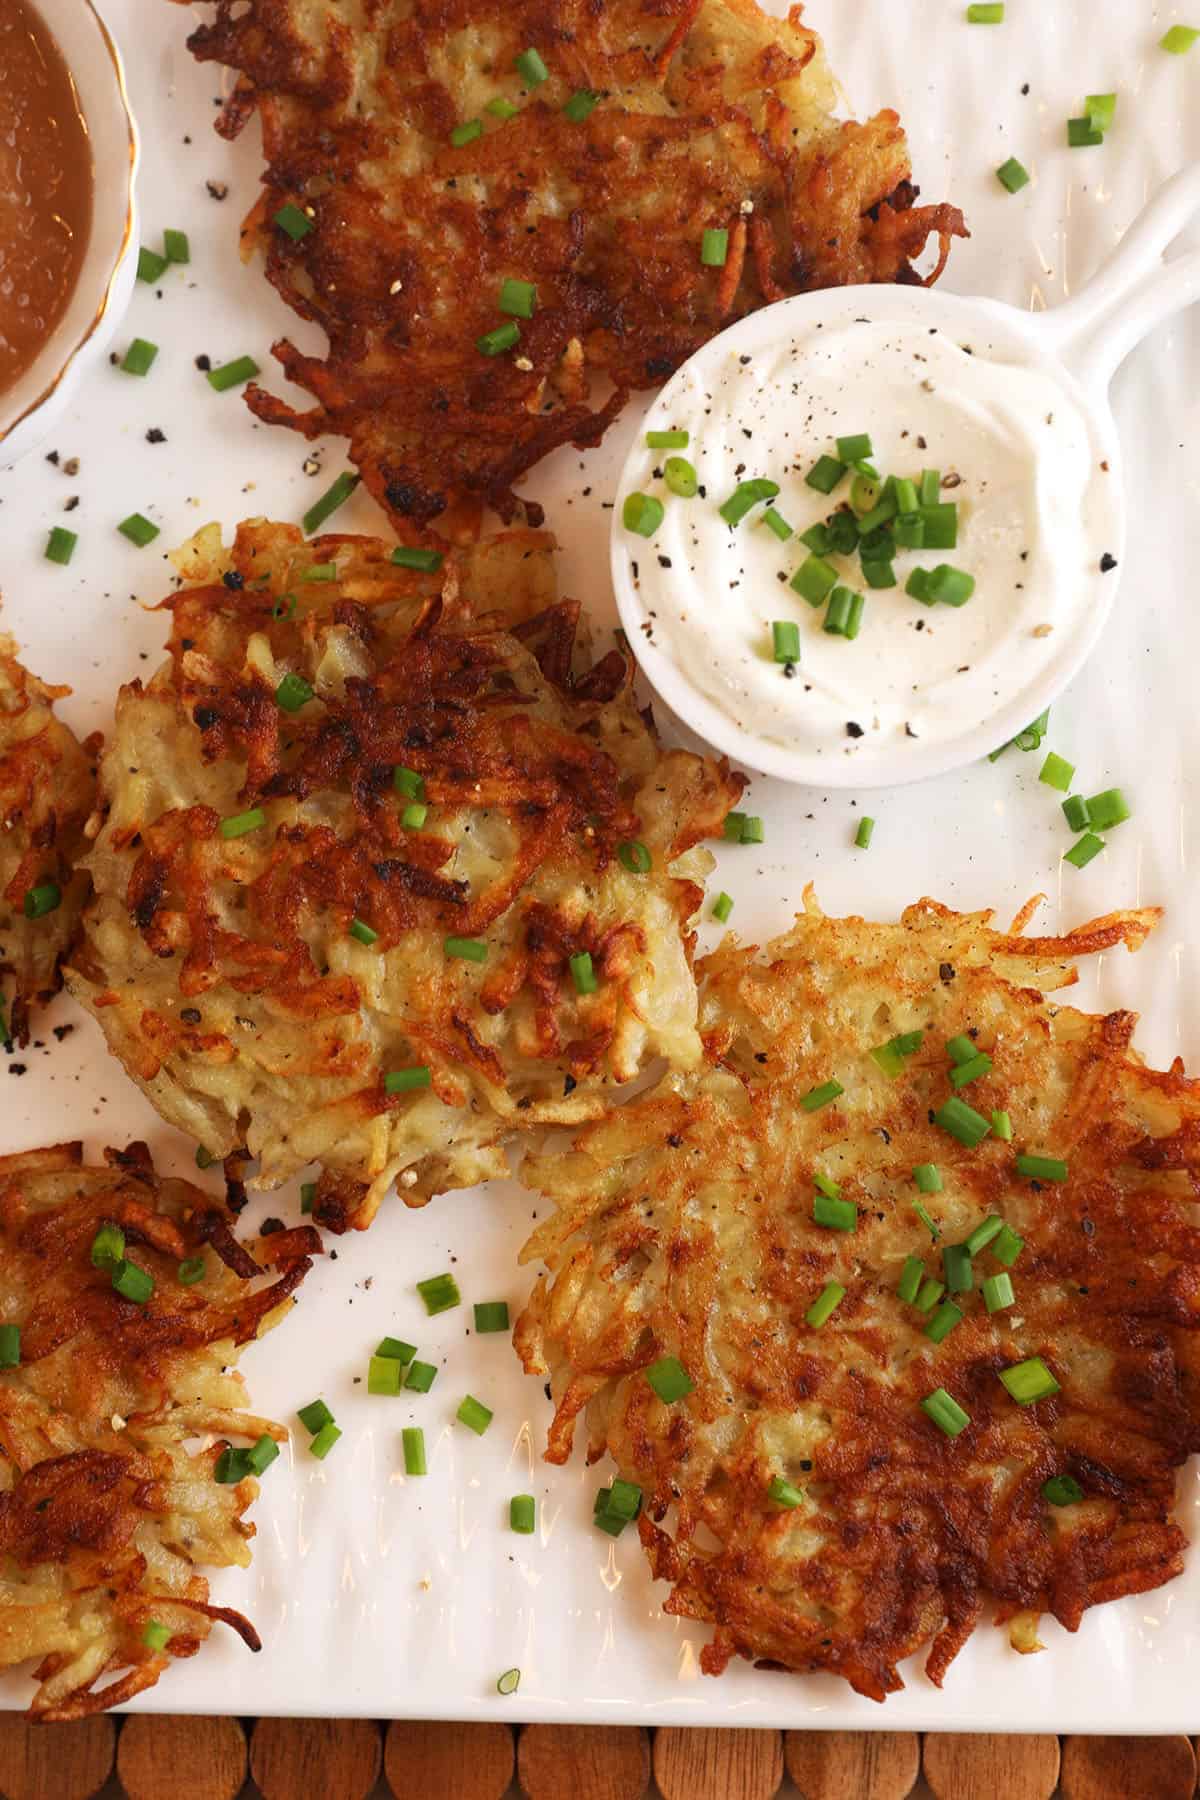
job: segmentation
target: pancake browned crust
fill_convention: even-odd
[[[660,1055],[686,1069],[701,1059],[690,925],[711,860],[698,841],[717,832],[744,785],[725,765],[662,747],[633,699],[631,659],[616,649],[590,668],[575,667],[576,605],[553,602],[552,539],[520,530],[453,555],[437,575],[397,568],[376,539],[329,537],[307,544],[293,526],[242,525],[228,554],[213,527],[181,561],[194,584],[165,603],[174,617],[169,661],[150,682],[122,689],[111,749],[102,763],[96,845],[88,863],[96,888],[69,982],[162,1115],[221,1157],[243,1146],[260,1161],[256,1184],[274,1188],[314,1161],[323,1165],[315,1217],[335,1230],[367,1225],[394,1178],[410,1202],[507,1171],[502,1142],[516,1130],[594,1117],[609,1089]],[[315,696],[290,713],[275,698],[284,674],[309,682]],[[221,821],[262,808],[262,823],[235,838],[222,835]],[[576,991],[570,959],[590,955],[596,991]],[[394,1092],[386,1077],[428,1069],[429,1085]],[[447,954],[447,938],[487,945],[479,962]],[[397,768],[423,784],[415,813],[395,782]],[[644,872],[620,860],[630,842],[650,853]],[[305,579],[307,570],[335,562],[336,580]]]
[[[255,1651],[261,1645],[252,1625],[237,1612],[210,1604],[202,1567],[248,1566],[254,1527],[242,1517],[259,1492],[253,1476],[224,1486],[213,1479],[217,1458],[229,1439],[287,1438],[285,1428],[246,1412],[244,1384],[232,1368],[239,1348],[281,1319],[320,1245],[317,1232],[306,1226],[265,1240],[258,1254],[281,1273],[268,1284],[250,1285],[264,1270],[234,1237],[210,1198],[186,1182],[156,1177],[144,1144],[107,1154],[108,1167],[85,1166],[77,1143],[0,1158],[0,1322],[20,1327],[20,1366],[0,1368],[0,1670],[37,1658],[32,1714],[41,1719],[74,1719],[123,1703],[155,1683],[173,1658],[195,1655],[216,1620],[230,1624]],[[111,1267],[93,1267],[92,1242],[104,1224],[121,1228],[128,1260],[154,1277],[154,1291],[143,1306],[114,1291]],[[181,1261],[202,1257],[205,1273],[189,1286],[178,1279]],[[143,1639],[151,1622],[171,1632],[161,1651]]]
[[[720,327],[773,299],[823,286],[908,280],[930,233],[941,238],[935,277],[963,220],[953,206],[917,207],[903,130],[890,110],[863,124],[834,121],[835,90],[819,41],[794,6],[786,21],[769,17],[751,0],[217,0],[214,20],[191,33],[192,53],[240,75],[217,128],[233,137],[258,110],[267,162],[261,199],[242,233],[247,252],[262,250],[270,281],[299,316],[319,324],[330,342],[326,357],[306,355],[284,338],[273,349],[287,376],[315,398],[307,413],[253,383],[245,396],[258,417],[314,436],[344,435],[369,489],[398,523],[453,531],[486,504],[512,519],[520,477],[558,444],[595,445],[633,390],[657,386]],[[498,294],[509,277],[537,285],[537,309],[513,350],[485,357],[476,340],[504,321]],[[730,233],[724,267],[703,266],[700,240],[709,226]],[[530,88],[514,64],[528,48],[540,54],[549,77]],[[282,207],[302,208],[312,226],[299,240],[273,221]],[[599,96],[593,111],[576,121],[563,108],[580,91]],[[455,147],[454,128],[478,119],[481,135]],[[493,100],[518,108],[507,120],[487,110]]]
[[[0,632],[0,974],[14,977],[10,1011],[5,1020],[3,985],[0,980],[0,1040],[27,1042],[30,1010],[52,998],[61,985],[60,966],[70,944],[88,888],[87,878],[74,865],[85,849],[84,828],[95,798],[95,758],[100,740],[82,746],[54,712],[54,702],[70,693],[70,688],[47,686],[18,662],[14,640]],[[61,897],[53,911],[27,918],[24,904],[31,889],[53,885]]]
[[[1200,1083],[1146,1068],[1131,1048],[1134,1015],[1087,1016],[1051,996],[1074,978],[1073,959],[1121,944],[1136,949],[1158,918],[1154,909],[1108,916],[1063,937],[1010,936],[924,900],[893,926],[824,918],[811,902],[793,930],[757,954],[729,939],[699,967],[711,1066],[703,1076],[675,1078],[582,1132],[571,1155],[526,1158],[524,1179],[556,1204],[525,1250],[549,1265],[516,1329],[526,1368],[551,1380],[557,1405],[548,1460],[567,1459],[576,1419],[586,1411],[588,1455],[610,1454],[647,1495],[639,1529],[654,1573],[673,1585],[665,1610],[713,1625],[702,1666],[717,1674],[733,1655],[839,1675],[877,1700],[901,1687],[900,1661],[928,1646],[928,1674],[939,1684],[990,1600],[1019,1650],[1037,1649],[1037,1615],[1048,1612],[1073,1631],[1091,1605],[1156,1588],[1180,1572],[1186,1543],[1175,1509],[1175,1472],[1200,1445],[1200,1236],[1193,1218],[1200,1173]],[[1011,1270],[1016,1306],[988,1316],[979,1286],[1003,1267],[990,1246],[975,1254],[962,1322],[938,1345],[924,1334],[930,1316],[899,1300],[896,1283],[910,1254],[941,1280],[941,1252],[995,1213],[1026,1241]],[[968,1032],[994,1065],[960,1094],[982,1116],[1007,1109],[1015,1135],[966,1149],[930,1119],[951,1093],[947,1040]],[[1011,1400],[999,1372],[1034,1356],[1044,1359],[1062,1391],[1028,1406]],[[819,1229],[811,1218],[818,1171],[858,1208],[855,1230]],[[679,1357],[696,1389],[673,1406],[657,1399],[643,1371],[661,1356]],[[943,1387],[971,1418],[958,1437],[942,1436],[919,1403]],[[893,1081],[867,1052],[910,1030],[925,1036]],[[1065,1183],[1023,1180],[1013,1158],[1021,1150],[1067,1161]],[[818,1330],[804,1316],[829,1280],[845,1286],[845,1299]],[[1084,1492],[1077,1504],[1049,1505],[1042,1485],[1056,1474],[1074,1477]],[[940,1166],[943,1191],[919,1194],[911,1170],[926,1161]],[[801,1505],[786,1511],[767,1498],[776,1476],[802,1490]],[[844,1094],[811,1112],[800,1098],[833,1079]],[[913,1207],[924,1204],[941,1235],[935,1246]]]

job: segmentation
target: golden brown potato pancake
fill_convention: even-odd
[[[701,1058],[690,926],[711,857],[696,844],[720,829],[744,782],[724,765],[662,747],[633,699],[631,661],[617,649],[587,670],[573,667],[578,607],[553,601],[552,539],[522,530],[471,547],[431,574],[398,567],[376,539],[329,537],[306,544],[295,527],[244,524],[227,554],[214,527],[181,560],[192,584],[164,604],[174,616],[169,661],[151,681],[122,689],[111,750],[102,763],[97,842],[88,864],[96,889],[69,982],[160,1113],[219,1156],[243,1146],[260,1161],[256,1184],[274,1188],[312,1162],[323,1164],[315,1217],[335,1230],[367,1225],[395,1177],[409,1202],[507,1171],[502,1142],[518,1129],[593,1117],[610,1089],[660,1055],[685,1068]]]
[[[69,687],[48,687],[18,662],[14,640],[0,632],[0,977],[11,975],[16,980],[6,1020],[0,981],[0,1040],[27,1042],[30,1010],[52,998],[61,985],[60,967],[75,931],[88,887],[87,877],[75,868],[85,849],[84,826],[94,803],[96,740],[82,746],[54,712],[54,702],[70,693]]]
[[[233,1235],[211,1199],[186,1182],[156,1177],[144,1144],[107,1154],[108,1167],[85,1166],[77,1143],[0,1158],[0,1322],[19,1328],[19,1363],[0,1367],[0,1670],[37,1658],[32,1713],[42,1719],[73,1719],[122,1703],[154,1684],[172,1659],[195,1654],[216,1620],[231,1624],[253,1650],[261,1647],[255,1630],[238,1612],[212,1605],[202,1567],[248,1566],[254,1527],[242,1517],[259,1490],[252,1474],[225,1486],[215,1480],[216,1463],[229,1438],[287,1440],[285,1428],[245,1412],[245,1384],[233,1368],[239,1348],[283,1317],[320,1241],[308,1226],[264,1240],[260,1255],[282,1272],[274,1282],[250,1288],[262,1269]],[[153,1291],[143,1304],[115,1290],[112,1265],[95,1266],[92,1244],[105,1226],[118,1229],[128,1262],[153,1278]],[[155,1624],[170,1632],[162,1647],[145,1633]]]
[[[1180,1572],[1186,1543],[1175,1509],[1175,1472],[1200,1444],[1200,1237],[1193,1218],[1200,1168],[1200,1083],[1145,1067],[1131,1047],[1134,1015],[1087,1016],[1052,996],[1074,978],[1073,959],[1123,943],[1135,950],[1158,919],[1154,909],[1108,916],[1060,938],[995,933],[984,915],[959,915],[923,900],[892,925],[825,918],[811,902],[793,930],[756,953],[729,939],[699,967],[710,1064],[703,1075],[677,1077],[585,1129],[569,1155],[526,1157],[523,1177],[556,1205],[525,1250],[548,1265],[516,1330],[526,1368],[551,1379],[557,1407],[547,1457],[566,1460],[577,1417],[585,1413],[589,1458],[609,1453],[646,1494],[639,1529],[654,1574],[672,1584],[666,1611],[712,1624],[702,1666],[718,1674],[734,1654],[799,1671],[833,1671],[876,1700],[902,1686],[898,1664],[923,1646],[937,1684],[991,1601],[1017,1649],[1034,1650],[1039,1613],[1075,1630],[1088,1606],[1155,1588]],[[954,1096],[987,1121],[1007,1111],[1013,1141],[992,1132],[970,1149],[933,1120],[953,1092],[947,1042],[963,1034],[992,1062]],[[943,1255],[994,1214],[1025,1243],[994,1237],[967,1260],[969,1289],[907,1305],[897,1293],[910,1257],[943,1283]],[[1040,1357],[1059,1389],[1025,1405],[1010,1398],[1001,1374]],[[657,1397],[645,1370],[662,1357],[678,1358],[695,1389],[671,1405]],[[944,1435],[920,1403],[943,1388],[969,1419],[957,1436]],[[818,1177],[848,1206],[848,1230],[813,1221]],[[1066,1180],[1027,1179],[1015,1165],[1018,1152],[1065,1161]],[[920,1048],[888,1058],[889,1075],[869,1053],[903,1033],[921,1034]],[[981,1284],[1008,1274],[1015,1304],[989,1313]],[[831,1281],[846,1294],[821,1326],[805,1317]],[[1079,1484],[1079,1500],[1056,1506],[1042,1490],[1055,1476]],[[942,1188],[921,1193],[912,1171],[933,1162]],[[770,1498],[776,1479],[798,1490],[790,1507]],[[804,1098],[832,1081],[842,1090],[824,1104]]]
[[[657,386],[724,324],[781,296],[848,282],[920,280],[911,266],[932,233],[941,239],[934,279],[963,220],[953,206],[917,207],[903,130],[890,110],[861,125],[834,120],[835,87],[819,41],[796,7],[782,20],[744,0],[222,0],[188,41],[197,59],[227,65],[240,77],[217,128],[233,137],[258,110],[267,162],[261,199],[242,232],[246,252],[262,251],[270,281],[300,317],[319,323],[330,343],[326,357],[306,355],[285,338],[273,348],[286,374],[316,401],[306,413],[255,384],[245,394],[257,416],[313,436],[343,435],[371,491],[398,524],[454,530],[489,505],[511,520],[518,502],[512,485],[557,444],[595,445],[633,390]],[[476,343],[513,319],[500,309],[501,286],[512,279],[536,288],[536,310],[516,320],[519,342],[489,356]],[[727,255],[719,267],[701,261],[704,231],[727,231]]]

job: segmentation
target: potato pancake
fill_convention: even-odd
[[[690,924],[711,858],[697,843],[718,831],[745,784],[724,765],[662,747],[633,699],[631,660],[618,648],[584,672],[573,667],[578,607],[553,601],[552,539],[523,530],[471,547],[434,572],[398,566],[380,541],[332,536],[307,544],[293,526],[243,524],[230,554],[213,527],[181,559],[191,585],[163,604],[174,614],[169,661],[149,682],[122,689],[111,750],[102,761],[96,847],[87,862],[96,887],[69,982],[161,1114],[220,1157],[243,1147],[260,1162],[255,1184],[274,1188],[314,1161],[323,1165],[315,1218],[335,1230],[367,1225],[395,1177],[409,1202],[508,1171],[502,1142],[516,1130],[594,1117],[607,1093],[659,1055],[686,1069],[701,1060]]]
[[[38,1658],[32,1713],[41,1719],[71,1719],[121,1704],[155,1683],[172,1659],[195,1654],[216,1620],[231,1624],[253,1650],[261,1647],[253,1627],[239,1613],[212,1605],[202,1567],[248,1566],[254,1527],[242,1517],[259,1492],[253,1473],[234,1480],[220,1460],[230,1438],[252,1440],[262,1467],[287,1430],[246,1412],[244,1383],[232,1367],[239,1348],[281,1319],[320,1245],[316,1231],[306,1226],[265,1240],[260,1254],[282,1273],[271,1283],[250,1288],[263,1269],[235,1239],[211,1199],[185,1181],[157,1178],[144,1144],[107,1154],[108,1167],[85,1167],[78,1143],[0,1157],[0,1669]]]
[[[583,1131],[570,1154],[526,1157],[523,1178],[556,1205],[524,1251],[548,1265],[516,1329],[527,1370],[550,1377],[557,1406],[547,1459],[567,1459],[577,1417],[586,1410],[588,1457],[609,1453],[645,1496],[638,1528],[654,1574],[673,1585],[665,1610],[713,1625],[702,1667],[718,1674],[734,1654],[799,1671],[832,1671],[875,1700],[901,1687],[900,1661],[928,1646],[928,1673],[938,1685],[990,1599],[1018,1650],[1036,1650],[1039,1613],[1074,1631],[1090,1605],[1155,1588],[1180,1572],[1186,1543],[1175,1514],[1176,1471],[1200,1445],[1200,1237],[1193,1218],[1200,1164],[1200,1083],[1146,1068],[1131,1048],[1134,1014],[1086,1015],[1052,996],[1074,979],[1073,958],[1124,943],[1135,950],[1158,919],[1155,910],[1113,914],[1060,938],[1002,934],[926,899],[894,925],[825,918],[811,901],[793,930],[757,953],[728,940],[698,968],[710,1066],[699,1076],[674,1077]]]
[[[48,687],[19,663],[13,639],[0,632],[0,975],[16,979],[6,1019],[0,983],[0,1040],[27,1042],[30,1010],[52,998],[61,985],[60,967],[76,928],[88,887],[87,877],[74,866],[85,850],[84,827],[94,802],[97,741],[82,746],[54,712],[54,702],[70,694],[69,687]]]
[[[696,348],[733,319],[785,295],[851,282],[934,280],[963,221],[953,206],[916,207],[905,137],[891,110],[863,124],[834,120],[835,88],[819,40],[795,8],[777,20],[749,0],[216,0],[215,18],[188,38],[196,58],[236,69],[239,79],[217,127],[232,138],[258,110],[267,162],[261,199],[243,229],[244,251],[264,254],[268,278],[292,308],[327,334],[327,356],[308,356],[286,339],[273,347],[286,375],[316,400],[305,413],[253,383],[245,396],[256,416],[306,435],[341,434],[371,491],[399,526],[468,529],[486,505],[511,520],[518,503],[512,484],[558,444],[596,445],[632,390],[659,386]],[[911,266],[932,233],[941,240],[935,270],[922,279]]]

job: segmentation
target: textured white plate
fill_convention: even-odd
[[[426,1322],[412,1283],[454,1263],[466,1299],[522,1298],[530,1279],[514,1263],[533,1205],[516,1187],[492,1186],[410,1213],[391,1203],[368,1235],[346,1237],[312,1277],[287,1327],[243,1358],[256,1406],[283,1419],[323,1392],[346,1435],[323,1466],[299,1443],[265,1478],[253,1571],[220,1578],[216,1594],[254,1617],[267,1647],[258,1659],[223,1633],[144,1700],[152,1709],[393,1716],[1136,1732],[1195,1729],[1200,1553],[1172,1587],[1092,1612],[1074,1640],[1049,1623],[1044,1655],[1020,1659],[986,1626],[957,1660],[940,1694],[913,1664],[907,1690],[878,1708],[834,1681],[734,1669],[717,1683],[698,1674],[700,1630],[666,1619],[631,1535],[613,1547],[589,1527],[595,1474],[549,1471],[537,1460],[550,1409],[500,1336],[476,1342],[466,1310]],[[718,853],[740,932],[758,937],[783,929],[811,877],[827,908],[888,915],[921,893],[1010,916],[1030,892],[1045,891],[1047,929],[1124,904],[1165,903],[1165,924],[1140,957],[1106,957],[1084,982],[1084,1001],[1141,1008],[1143,1051],[1200,1065],[1198,965],[1200,570],[1200,316],[1159,331],[1119,374],[1115,400],[1131,485],[1131,545],[1119,604],[1095,659],[1056,709],[1048,743],[1077,763],[1085,792],[1121,782],[1138,810],[1084,874],[1059,865],[1066,839],[1055,796],[1035,781],[1039,758],[1017,754],[913,789],[870,796],[878,827],[868,856],[851,849],[856,800],[756,781],[752,800],[767,822],[766,845]],[[325,447],[323,477],[305,478],[301,441],[253,423],[236,394],[214,395],[192,358],[265,354],[274,334],[297,329],[260,276],[237,261],[237,221],[256,193],[257,128],[232,150],[211,133],[218,81],[182,48],[189,14],[149,0],[108,0],[144,139],[141,198],[145,242],[170,225],[190,231],[193,264],[137,291],[125,328],[163,346],[148,380],[95,370],[51,446],[82,461],[75,478],[35,457],[0,478],[0,615],[43,675],[75,685],[66,715],[81,732],[107,726],[117,684],[157,662],[165,622],[143,611],[168,585],[159,550],[204,522],[262,512],[295,519],[343,464],[340,444]],[[810,0],[856,111],[894,102],[906,120],[924,193],[963,204],[974,235],[952,258],[950,285],[1036,307],[1064,298],[1092,270],[1163,177],[1200,152],[1200,52],[1175,60],[1154,46],[1182,8],[1108,0],[1011,0],[1004,28],[967,28],[962,0]],[[0,1073],[0,1131],[5,1151],[81,1134],[91,1151],[141,1134],[166,1166],[191,1170],[191,1147],[160,1126],[77,1010],[60,1000],[22,1079]],[[562,586],[609,619],[605,505],[638,416],[633,408],[599,453],[561,452],[529,482],[563,541]],[[384,1330],[415,1340],[444,1370],[427,1398],[369,1401],[355,1380]],[[1117,124],[1102,149],[1066,151],[1064,123],[1087,91],[1120,90]],[[430,1477],[404,1479],[398,1431],[411,1421],[426,1427]],[[520,1490],[539,1495],[540,1535],[524,1540],[507,1532],[507,1497]],[[159,545],[138,553],[112,527],[136,507],[164,526]],[[467,1391],[494,1407],[497,1420],[482,1441],[451,1422]],[[78,529],[80,548],[66,571],[40,560],[51,524]],[[1011,153],[1034,171],[1034,186],[1010,199],[991,173]],[[1184,1528],[1200,1534],[1200,1486],[1190,1469],[1181,1484]],[[379,527],[372,504],[357,497],[337,524]],[[524,1674],[515,1700],[495,1696],[496,1674],[517,1663]],[[27,1681],[0,1681],[0,1703],[25,1704]],[[76,1031],[57,1045],[48,1026],[69,1021]],[[206,180],[230,184],[222,204],[206,193]]]

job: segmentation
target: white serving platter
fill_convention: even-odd
[[[522,1376],[505,1338],[468,1336],[469,1309],[426,1322],[412,1283],[452,1264],[467,1300],[507,1297],[515,1310],[531,1280],[515,1263],[535,1202],[507,1183],[442,1199],[418,1214],[390,1202],[371,1232],[342,1239],[309,1280],[296,1316],[243,1360],[256,1408],[283,1419],[321,1392],[346,1433],[324,1465],[297,1442],[265,1478],[252,1571],[218,1577],[215,1596],[253,1617],[267,1646],[258,1658],[222,1633],[139,1702],[146,1710],[933,1729],[1158,1732],[1199,1727],[1200,1550],[1171,1587],[1092,1612],[1074,1639],[1049,1622],[1042,1656],[1019,1658],[992,1627],[980,1628],[938,1692],[912,1664],[906,1690],[879,1708],[835,1681],[734,1668],[717,1683],[699,1674],[700,1629],[667,1619],[631,1533],[615,1546],[589,1528],[595,1475],[538,1461],[550,1409],[538,1384]],[[1030,893],[1044,892],[1047,930],[1122,905],[1165,904],[1164,925],[1140,956],[1107,955],[1084,977],[1083,1001],[1141,1010],[1140,1048],[1200,1068],[1200,704],[1200,510],[1200,314],[1161,328],[1119,372],[1114,396],[1130,487],[1130,542],[1119,601],[1095,657],[1055,709],[1048,743],[1077,764],[1085,792],[1122,783],[1137,811],[1085,873],[1059,863],[1067,839],[1054,795],[1035,780],[1039,758],[1017,754],[912,788],[871,794],[875,841],[867,855],[850,848],[862,798],[755,781],[752,801],[767,823],[763,847],[719,849],[719,884],[736,897],[738,931],[756,939],[784,929],[810,878],[827,909],[888,916],[922,893],[1010,917]],[[37,671],[75,687],[65,713],[80,733],[107,727],[118,683],[156,666],[166,627],[148,608],[169,585],[160,550],[207,521],[264,513],[294,520],[345,462],[340,443],[323,446],[321,477],[304,475],[305,445],[289,434],[255,425],[236,394],[213,394],[192,359],[265,354],[274,335],[305,335],[255,270],[238,262],[236,225],[256,194],[257,127],[232,149],[211,132],[220,81],[184,51],[189,12],[147,0],[108,0],[143,138],[140,198],[145,242],[172,225],[190,232],[192,265],[136,292],[118,347],[137,334],[162,345],[149,379],[94,369],[47,449],[0,477],[0,617]],[[1166,57],[1156,40],[1186,9],[1113,0],[1010,0],[1003,28],[967,27],[962,0],[810,0],[855,111],[895,103],[906,121],[924,194],[961,203],[974,236],[953,255],[948,286],[1038,308],[1067,297],[1102,258],[1163,178],[1200,152],[1200,56]],[[98,1032],[65,998],[55,1005],[19,1079],[0,1070],[0,1148],[9,1151],[82,1135],[90,1152],[142,1135],[164,1166],[192,1173],[191,1146],[163,1127],[105,1051]],[[641,410],[633,406],[600,452],[560,452],[528,482],[562,541],[561,587],[610,623],[606,508]],[[367,1351],[385,1330],[413,1340],[444,1368],[432,1393],[411,1403],[366,1399]],[[1067,151],[1064,124],[1087,92],[1119,90],[1118,120],[1102,149]],[[425,1425],[431,1472],[423,1482],[403,1477],[400,1426]],[[136,507],[164,527],[159,543],[139,553],[114,532],[115,523]],[[484,1440],[453,1426],[454,1408],[471,1391],[496,1410]],[[531,1540],[507,1531],[508,1496],[536,1493],[541,1527]],[[41,560],[46,531],[67,522],[81,537],[69,569]],[[1033,186],[1009,198],[992,171],[1014,153],[1035,173]],[[1193,1467],[1181,1479],[1181,1522],[1200,1536],[1200,1487]],[[381,528],[372,503],[357,495],[337,524]],[[501,1700],[494,1680],[513,1664],[523,1669],[519,1695]],[[31,1684],[0,1679],[0,1705],[24,1706]],[[282,1206],[263,1196],[251,1220]]]

